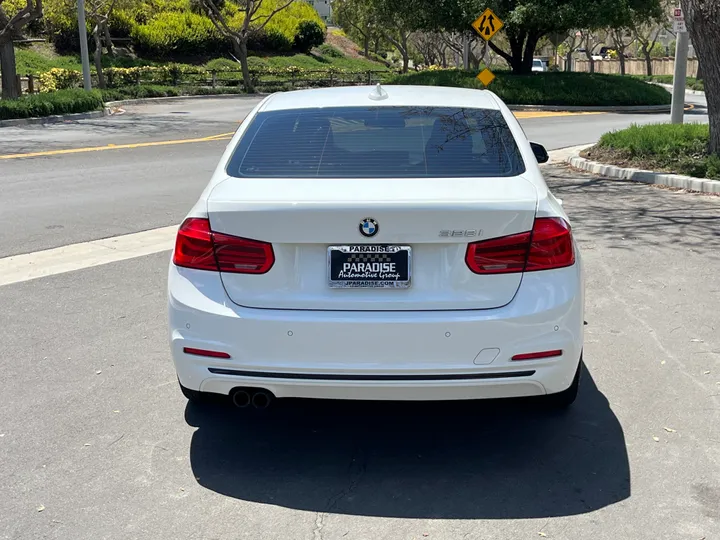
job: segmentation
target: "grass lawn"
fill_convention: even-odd
[[[86,92],[82,89],[68,89],[49,93],[36,94],[11,100],[0,100],[0,120],[9,119],[39,117],[62,114],[86,112],[101,109],[103,105],[102,97],[99,91]]]
[[[530,75],[515,75],[509,72],[497,71],[495,80],[488,87],[508,104],[523,105],[611,106],[662,105],[671,104],[671,95],[663,88],[647,84],[635,78],[622,78],[612,75],[581,73],[538,73]],[[406,84],[461,87],[483,89],[483,85],[475,78],[476,72],[457,70],[426,71],[395,76],[387,81],[392,84]]]
[[[645,81],[673,85],[673,75],[656,75],[650,76],[642,75],[640,76],[634,76],[634,78]],[[686,77],[686,88],[694,90],[704,91],[704,84],[703,80],[698,80],[692,77]]]
[[[627,129],[604,134],[596,146],[584,152],[582,156],[593,160],[625,167],[631,167],[663,172],[677,173],[701,178],[720,179],[720,155],[708,155],[709,128],[708,124],[652,124],[641,126],[634,125]]]

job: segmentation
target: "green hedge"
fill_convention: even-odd
[[[132,30],[131,34],[136,52],[141,55],[163,58],[179,55],[189,56],[212,55],[221,55],[229,49],[229,43],[217,30],[211,21],[206,17],[194,13],[164,12],[145,24],[135,26]]]
[[[84,112],[98,110],[103,107],[103,101],[101,93],[97,91],[86,92],[81,89],[68,89],[55,92],[31,95],[12,100],[0,100],[0,120],[20,118],[43,117],[53,115]]]
[[[488,88],[509,104],[524,105],[598,106],[667,105],[671,100],[670,94],[663,88],[645,83],[634,78],[611,75],[583,73],[537,73],[530,75],[515,75],[508,72],[496,71],[496,78]],[[450,86],[482,89],[483,85],[475,78],[477,73],[468,71],[443,69],[430,69],[425,71],[396,76],[389,80],[389,84],[407,84],[431,86]]]
[[[128,99],[140,99],[164,97],[203,95],[234,94],[240,94],[245,93],[241,87],[218,87],[216,88],[185,86],[141,85],[139,86],[131,86],[102,90],[102,97],[105,102],[125,100]]]

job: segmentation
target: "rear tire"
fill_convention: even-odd
[[[549,394],[543,397],[543,403],[551,408],[560,410],[569,408],[576,400],[578,393],[580,378],[583,364],[582,355],[580,359],[575,375],[571,384],[566,390],[557,393]]]

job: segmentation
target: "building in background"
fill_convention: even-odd
[[[307,0],[313,6],[320,16],[326,23],[330,23],[332,19],[332,11],[331,0]]]

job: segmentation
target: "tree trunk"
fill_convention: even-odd
[[[114,54],[114,49],[107,21],[103,25],[103,30],[105,42],[106,50],[107,54],[111,57],[114,57],[115,53]]]
[[[646,66],[646,73],[648,76],[652,76],[652,63],[651,50],[646,47],[648,46],[644,45],[643,46],[643,53],[645,58]]]
[[[509,62],[513,73],[522,73],[522,68],[523,46],[526,37],[524,31],[519,34],[508,35],[508,38],[510,46],[510,54],[512,58]]]
[[[98,79],[98,86],[101,90],[106,88],[104,76],[102,66],[102,46],[99,27],[96,24],[93,30],[93,36],[95,44],[94,61]]]
[[[364,35],[364,54],[365,58],[369,58],[369,52],[370,40],[368,35]]]
[[[690,35],[699,62],[703,69],[703,76],[710,130],[709,152],[720,155],[720,32],[718,28],[718,20],[720,20],[720,5],[716,2],[712,2],[700,0],[681,0],[682,8],[687,22]]]
[[[521,71],[523,73],[528,74],[532,73],[532,69],[533,59],[536,47],[539,40],[541,36],[534,34],[529,34],[526,41],[523,56]]]
[[[620,74],[624,76],[626,73],[625,56],[623,51],[618,51],[618,56],[620,63]]]
[[[233,37],[232,42],[235,53],[240,61],[243,78],[243,82],[246,93],[251,94],[255,92],[255,90],[250,73],[248,63],[248,57],[247,42],[241,38]]]
[[[408,39],[408,35],[404,33],[401,33],[400,37],[401,51],[403,63],[402,73],[407,73],[409,66],[409,54]]]
[[[572,70],[572,50],[569,50],[566,56],[566,59],[565,72],[571,72]]]
[[[590,73],[594,73],[595,71],[595,67],[594,60],[592,57],[592,53],[590,49],[589,42],[586,45],[585,49],[585,53],[590,65]]]
[[[14,99],[20,97],[20,89],[17,84],[15,54],[12,39],[0,44],[0,68],[2,80],[2,99]]]

